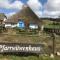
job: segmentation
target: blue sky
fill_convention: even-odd
[[[38,0],[43,4],[45,4],[47,1],[48,0]]]
[[[60,0],[0,0],[0,13],[4,13],[8,16],[10,16],[21,10],[22,10],[23,5],[28,4],[28,5],[35,13],[38,17],[52,17],[56,18],[60,16]]]
[[[43,4],[48,1],[46,0],[38,0]],[[18,0],[21,1],[24,3],[25,3],[29,0]],[[10,0],[11,4],[12,3],[17,0]]]

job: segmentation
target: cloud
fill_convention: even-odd
[[[36,13],[38,17],[47,17],[58,18],[60,15],[60,0],[47,0],[47,3],[46,1],[44,5],[43,6],[39,0],[28,0],[27,4],[28,4],[31,9]]]
[[[0,0],[0,8],[12,9],[22,9],[22,7],[24,4],[20,1],[17,0],[12,3],[11,4],[9,0]]]
[[[49,11],[60,11],[60,0],[48,0],[45,6],[45,8]]]
[[[35,11],[35,12],[38,17],[42,17],[42,11]]]
[[[24,4],[25,3],[20,2],[22,1],[16,0],[15,1],[11,3],[12,0],[0,0],[0,11],[2,9],[1,13],[2,12],[4,11],[4,12],[5,14],[6,12],[7,17],[11,16],[17,12],[17,11],[21,10]],[[5,11],[4,10],[7,10]],[[16,11],[15,12],[15,10],[16,10]],[[7,12],[8,12],[8,13],[7,14]]]
[[[44,6],[44,14],[42,15],[47,16],[54,17],[55,18],[60,16],[60,0],[48,0],[46,4]]]
[[[48,1],[44,3],[44,5],[42,5],[42,3],[38,0],[28,0],[27,3],[29,7],[33,10],[38,17],[51,17],[56,18],[60,16],[60,0],[46,0]],[[15,1],[11,3],[12,0],[0,0],[0,8],[10,9],[15,10],[21,10],[24,4],[24,3],[21,2],[21,0],[15,0]],[[16,13],[15,11],[13,12],[8,13],[9,17],[10,16]],[[6,13],[6,15],[7,15],[7,14]]]
[[[39,0],[28,0],[27,4],[33,9],[35,10],[39,10],[40,8],[41,6],[42,8],[41,2],[40,4]]]
[[[13,15],[17,13],[15,12],[11,12],[7,14],[6,13],[7,18],[11,17]]]
[[[11,4],[11,8],[22,9],[22,8],[24,4],[20,1],[15,1],[15,2]]]
[[[39,0],[28,0],[28,2],[27,3],[30,8],[36,13],[38,17],[42,14],[41,9],[42,9],[42,5]]]

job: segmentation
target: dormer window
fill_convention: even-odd
[[[23,20],[19,20],[21,21],[18,21],[17,26],[18,27],[21,29],[25,28],[25,24]]]

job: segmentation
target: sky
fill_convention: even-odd
[[[0,0],[0,13],[5,13],[5,14],[7,17],[12,16],[12,15],[17,13],[17,12],[22,10],[23,8],[22,9],[23,5],[27,4],[34,12],[39,18],[41,17],[45,17],[58,18],[60,15],[60,0]]]

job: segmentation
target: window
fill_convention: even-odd
[[[17,26],[22,29],[23,28],[25,28],[25,24],[23,20],[22,20],[18,22]]]

